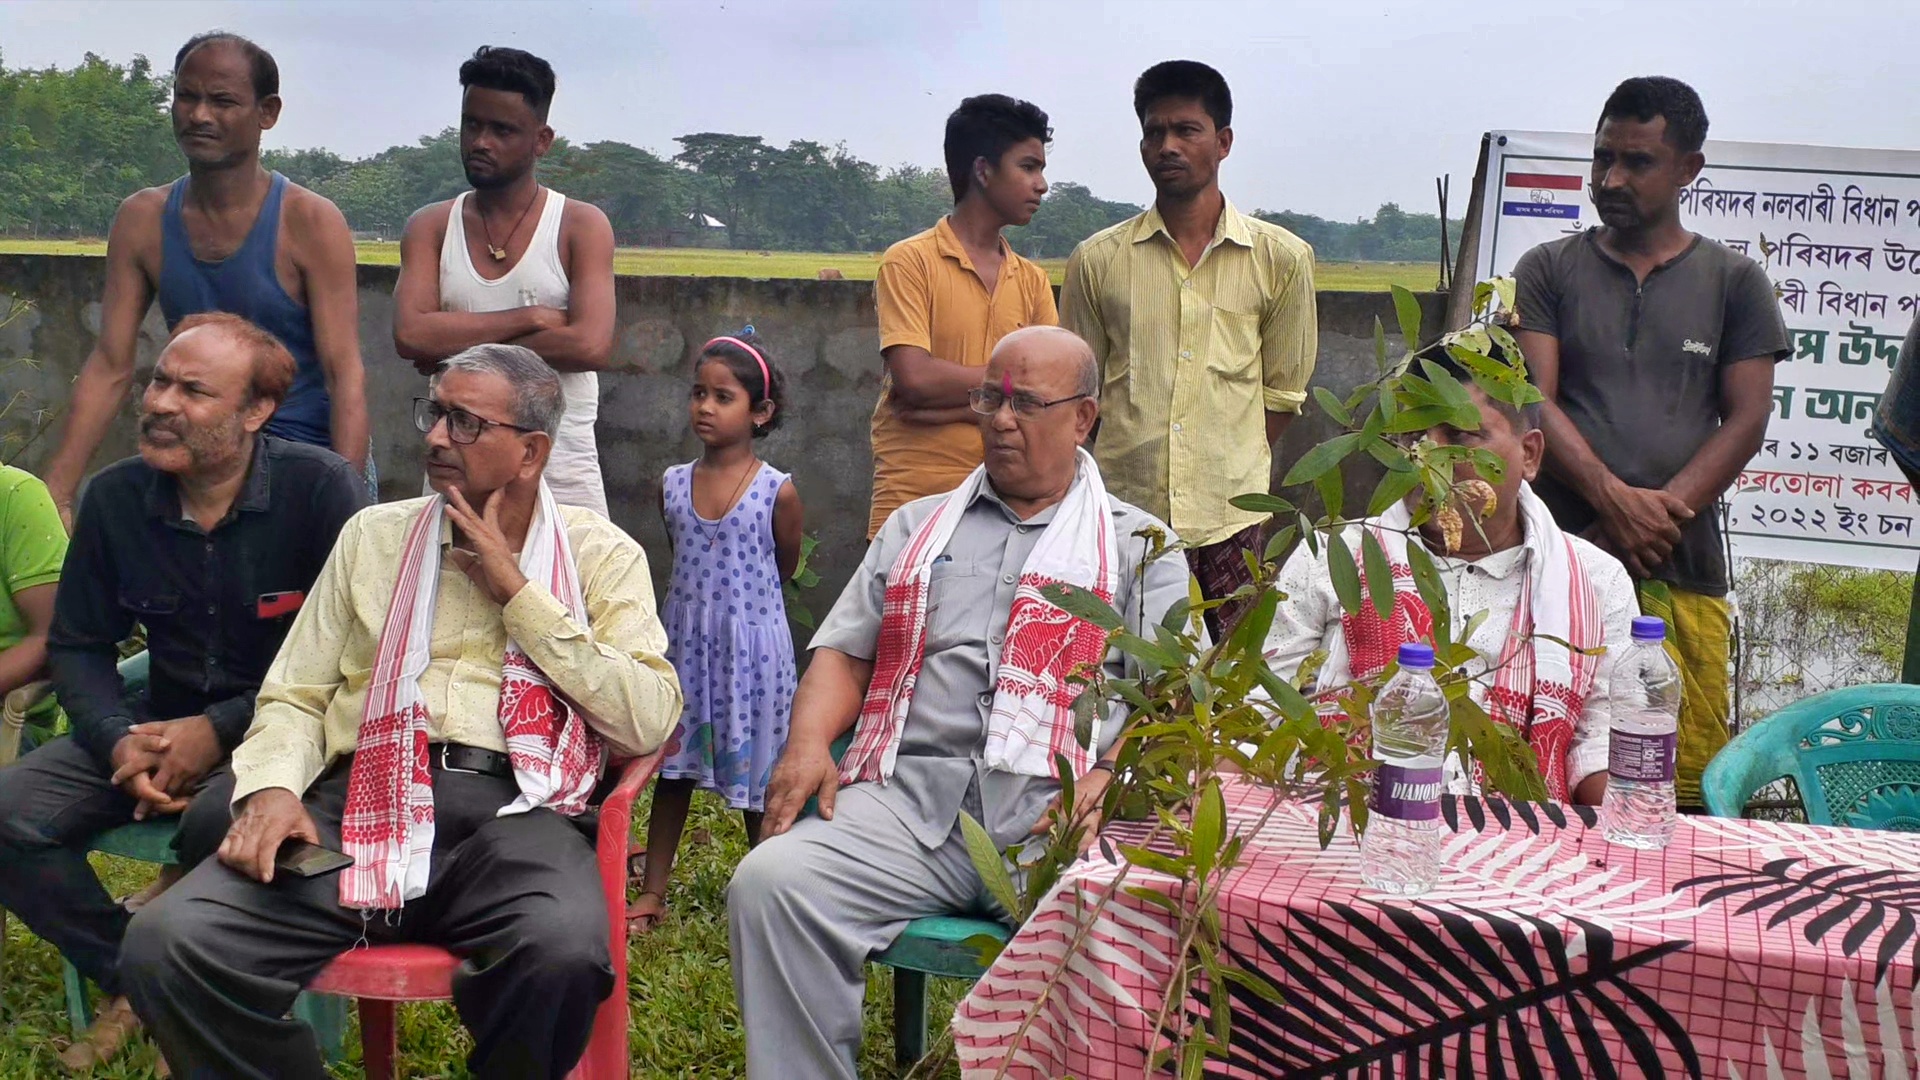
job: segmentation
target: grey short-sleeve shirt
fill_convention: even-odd
[[[1757,262],[1703,237],[1638,283],[1632,270],[1605,253],[1591,230],[1530,249],[1516,265],[1517,306],[1522,328],[1556,337],[1560,352],[1559,405],[1607,467],[1626,484],[1656,489],[1673,479],[1721,424],[1719,381],[1722,365],[1766,355],[1780,361],[1791,354],[1787,331],[1771,283]],[[1727,593],[1728,575],[1718,514],[1702,511],[1687,525],[1671,559],[1654,576],[1689,591],[1716,596]],[[1564,530],[1579,532],[1595,521],[1595,511],[1566,485],[1544,473],[1533,486]]]
[[[982,760],[1002,644],[1019,574],[1057,509],[1051,507],[1023,521],[985,485],[963,515],[930,573],[925,654],[907,717],[892,779],[886,784],[861,784],[908,826],[922,844],[932,849],[947,840],[963,808],[978,818],[1002,848],[1024,837],[1058,789],[1055,781],[985,769]],[[876,655],[887,578],[902,549],[946,495],[912,501],[892,513],[810,644],[870,661]],[[1162,619],[1175,602],[1187,596],[1189,570],[1177,553],[1143,564],[1151,545],[1135,533],[1155,527],[1175,539],[1169,527],[1141,509],[1109,495],[1118,547],[1120,583],[1113,603],[1133,632]],[[1128,711],[1120,702],[1099,731],[1101,750],[1109,747]],[[1113,649],[1105,664],[1111,675],[1138,676],[1136,663]]]

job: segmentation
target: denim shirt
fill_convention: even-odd
[[[368,501],[364,483],[345,460],[325,449],[262,435],[256,438],[246,479],[226,517],[207,532],[183,513],[174,478],[133,457],[108,466],[89,482],[80,506],[58,593],[47,648],[55,686],[76,740],[106,766],[117,743],[134,723],[206,714],[228,753],[248,729],[259,685],[344,523]],[[128,701],[116,668],[117,644],[131,636],[136,624],[145,629],[150,676],[144,696]]]

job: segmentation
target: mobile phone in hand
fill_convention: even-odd
[[[342,853],[297,839],[289,839],[283,843],[276,853],[275,862],[276,871],[303,878],[313,878],[340,871],[353,864],[354,860]]]

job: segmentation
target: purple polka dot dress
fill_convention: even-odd
[[[701,518],[694,509],[691,490],[693,463],[668,468],[663,479],[665,516],[675,552],[664,615],[669,642],[666,656],[678,673],[686,701],[679,731],[680,749],[661,766],[661,777],[696,780],[700,788],[722,794],[734,809],[763,811],[766,786],[786,739],[797,678],[793,645],[784,607],[773,536],[773,514],[776,495],[789,476],[764,463],[727,515],[718,521]]]

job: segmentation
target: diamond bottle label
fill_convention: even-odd
[[[1404,821],[1431,821],[1439,818],[1442,781],[1442,767],[1407,767],[1382,763],[1375,772],[1369,806],[1372,813]]]
[[[1610,733],[1609,771],[1612,776],[1632,782],[1653,783],[1666,783],[1674,780],[1677,751],[1677,733],[1652,734],[1623,732],[1616,729]]]

